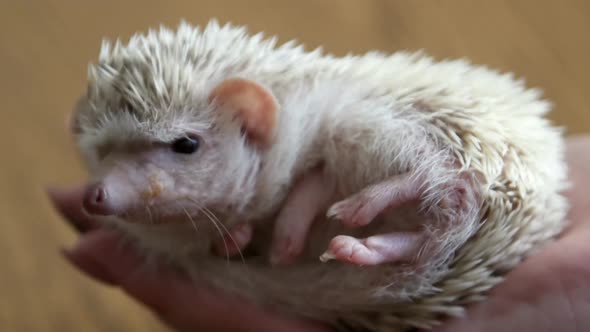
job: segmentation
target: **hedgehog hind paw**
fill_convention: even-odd
[[[390,233],[376,235],[362,239],[358,239],[350,236],[340,235],[333,238],[330,243],[327,250],[320,256],[320,261],[325,262],[331,260],[335,260],[351,264],[362,266],[371,266],[383,264],[401,262],[411,260],[418,253],[423,241],[423,234],[419,232],[394,232]]]

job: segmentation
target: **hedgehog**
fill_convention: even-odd
[[[177,266],[197,282],[217,287],[284,314],[324,322],[338,331],[404,331],[416,328],[431,328],[446,318],[460,316],[469,304],[485,300],[487,292],[502,281],[504,275],[527,257],[559,235],[566,222],[567,202],[562,193],[567,187],[563,134],[546,116],[552,107],[539,90],[528,88],[522,79],[462,59],[438,61],[421,51],[375,52],[342,56],[327,54],[319,48],[309,52],[295,40],[279,45],[276,38],[248,32],[246,27],[212,21],[202,28],[182,21],[176,30],[164,26],[131,36],[128,43],[103,41],[98,60],[88,66],[88,86],[72,113],[70,129],[89,174],[83,209],[134,242],[148,261]]]

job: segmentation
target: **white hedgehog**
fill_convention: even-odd
[[[90,65],[88,89],[73,112],[72,129],[92,176],[84,202],[86,210],[128,235],[150,257],[165,258],[189,272],[199,282],[206,282],[279,311],[326,322],[338,330],[401,331],[415,327],[429,328],[447,316],[460,315],[465,305],[485,298],[486,291],[501,282],[503,274],[559,233],[565,224],[567,202],[561,194],[566,185],[562,133],[544,117],[551,107],[536,90],[527,90],[522,82],[461,60],[438,62],[420,53],[370,54],[334,58],[319,51],[307,52],[292,41],[281,46],[261,35],[249,36],[244,28],[210,22],[203,30],[183,22],[175,32],[165,28],[132,37],[127,45],[103,43],[98,63]]]

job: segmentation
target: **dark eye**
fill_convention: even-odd
[[[199,141],[197,138],[191,137],[184,137],[174,141],[172,144],[172,150],[177,153],[188,154],[190,154],[194,153],[198,150],[199,146]]]

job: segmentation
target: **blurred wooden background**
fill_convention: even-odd
[[[97,285],[66,265],[58,254],[58,247],[70,244],[75,240],[74,233],[59,220],[44,195],[43,186],[49,183],[72,183],[85,178],[64,128],[66,115],[84,87],[87,62],[95,60],[102,37],[125,37],[161,23],[176,26],[181,18],[201,25],[212,17],[250,26],[251,30],[279,34],[283,41],[296,38],[310,47],[323,45],[327,51],[339,54],[377,49],[388,51],[404,49],[423,49],[437,57],[463,57],[526,77],[530,85],[542,88],[557,107],[551,118],[558,124],[567,126],[569,134],[590,131],[590,2],[583,0],[545,1],[534,0],[456,1],[305,0],[293,1],[261,0],[237,1],[122,1],[4,0],[0,5],[0,212],[0,331],[165,331],[164,327],[143,308],[123,296],[116,290]]]

